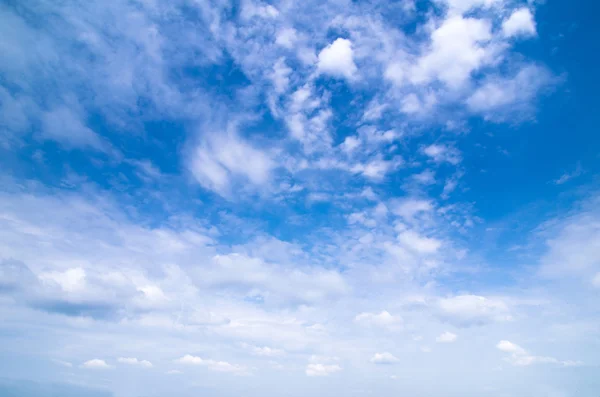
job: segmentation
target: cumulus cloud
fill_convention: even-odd
[[[457,165],[461,160],[460,152],[452,147],[440,144],[434,144],[427,146],[422,149],[423,153],[437,163],[447,162],[453,165]]]
[[[180,357],[172,352],[203,351],[211,356],[186,354],[173,362],[173,374],[183,374],[173,387],[187,387],[199,369],[245,375],[257,368],[303,368],[307,377],[337,374],[358,358],[365,364],[392,364],[400,360],[385,349],[398,344],[404,330],[431,336],[447,322],[456,326],[488,325],[481,338],[493,337],[495,326],[512,318],[511,299],[486,297],[485,279],[476,279],[480,295],[439,296],[457,288],[456,279],[472,286],[480,257],[470,253],[473,239],[464,226],[473,222],[476,203],[439,201],[457,188],[460,171],[447,171],[461,163],[464,149],[482,134],[460,134],[450,143],[443,137],[470,128],[473,115],[498,122],[529,109],[554,78],[526,54],[512,53],[513,39],[536,35],[533,2],[511,14],[513,4],[502,0],[434,0],[441,8],[406,0],[397,5],[368,2],[285,2],[243,1],[232,8],[228,1],[25,2],[0,8],[0,49],[6,60],[0,65],[0,147],[11,149],[0,199],[0,297],[7,346],[26,331],[44,329],[44,345],[63,350],[77,364],[101,351],[119,367],[150,368],[146,346],[153,346],[152,357]],[[566,228],[544,239],[549,249],[540,262],[542,275],[555,277],[570,274],[588,286],[600,286],[600,270],[595,263],[596,215],[558,223]],[[512,363],[575,363],[531,355],[507,341],[498,349]],[[231,346],[240,348],[244,361],[237,364],[205,357],[231,358]],[[84,368],[112,368],[105,360],[93,359],[80,365]],[[522,334],[522,322],[501,324],[511,335]],[[368,381],[381,367],[366,365],[361,375]],[[434,340],[450,344],[458,337],[447,331]],[[421,365],[420,356],[407,371],[408,378]],[[179,172],[181,163],[199,191]],[[439,366],[451,363],[440,348]],[[432,145],[429,130],[443,134]],[[416,351],[432,352],[417,339]],[[229,115],[227,127],[213,120]],[[27,170],[27,180],[10,170]],[[60,181],[63,169],[74,177]],[[426,298],[403,300],[410,293]],[[117,379],[109,387],[122,391]],[[55,353],[39,351],[41,358]]]
[[[499,322],[508,321],[512,319],[508,305],[502,300],[495,298],[489,298],[473,295],[460,295],[454,297],[441,299],[438,303],[441,315],[449,321],[457,325],[463,326],[480,325],[491,322]]]
[[[372,357],[370,361],[374,364],[394,364],[400,361],[399,360],[399,359],[390,353],[388,352],[384,352],[382,353],[377,353]]]
[[[240,181],[247,182],[255,186],[262,186],[269,182],[271,171],[275,167],[275,163],[266,152],[256,148],[234,133],[207,135],[193,152],[190,165],[190,169],[193,175],[202,186],[223,196],[229,197],[232,192],[232,184]]]
[[[398,236],[398,240],[401,244],[409,249],[417,252],[421,254],[432,254],[438,251],[438,249],[442,246],[442,242],[434,238],[430,238],[419,235],[417,232],[410,230],[401,232]]]
[[[150,368],[154,366],[152,364],[150,361],[144,360],[139,360],[136,358],[127,358],[121,357],[117,359],[118,362],[124,364],[138,366],[146,368]]]
[[[285,355],[285,351],[281,349],[273,348],[266,346],[256,346],[243,343],[243,347],[247,349],[254,355],[264,357],[277,357]]]
[[[521,36],[536,36],[536,25],[531,11],[527,8],[520,8],[512,13],[511,16],[502,23],[502,28],[504,35],[508,37]]]
[[[105,360],[100,359],[92,359],[85,362],[81,365],[83,368],[90,369],[109,369],[113,367],[109,365],[104,361]]]
[[[367,326],[374,326],[387,328],[396,326],[401,325],[402,321],[402,317],[391,315],[388,311],[383,311],[379,313],[370,313],[366,312],[358,314],[354,319],[355,323]]]
[[[426,213],[432,211],[434,207],[432,202],[428,200],[409,198],[396,201],[392,207],[392,212],[397,215],[398,215],[407,220],[411,220],[417,215],[422,213]]]
[[[436,342],[439,343],[452,343],[456,341],[457,337],[457,335],[453,333],[449,332],[444,332],[436,338]]]
[[[531,355],[524,349],[518,345],[506,340],[501,340],[496,346],[499,351],[511,354],[505,359],[511,364],[515,366],[528,366],[536,364],[554,364],[566,367],[579,366],[584,364],[578,361],[562,361],[553,357],[537,356]]]
[[[316,364],[308,364],[306,368],[305,372],[307,376],[316,377],[328,376],[334,373],[341,371],[343,369],[339,365],[335,364],[322,364],[318,363]]]
[[[342,38],[337,38],[334,42],[330,44],[321,51],[318,56],[318,70],[322,73],[338,77],[344,77],[348,79],[354,78],[358,70],[354,62],[353,55],[352,43],[350,40]]]
[[[456,15],[448,18],[436,29],[431,34],[431,45],[429,51],[421,57],[415,65],[411,68],[407,77],[411,83],[419,85],[426,84],[438,80],[446,84],[449,88],[457,89],[463,86],[469,79],[472,73],[481,67],[493,61],[495,49],[492,45],[488,45],[492,37],[490,21],[484,19],[466,18]]]
[[[502,4],[504,0],[435,0],[439,3],[445,4],[449,7],[451,12],[456,12],[454,11],[462,12],[466,12],[476,8],[487,8],[496,5]]]
[[[541,67],[534,65],[526,65],[519,70],[514,76],[489,76],[479,88],[477,88],[467,100],[467,105],[472,112],[484,114],[488,118],[492,120],[502,120],[506,117],[516,112],[530,111],[531,101],[538,93],[542,89],[552,84],[553,80],[548,71]]]
[[[200,357],[191,355],[188,354],[174,361],[177,363],[184,365],[204,366],[213,371],[221,372],[225,372],[237,374],[243,374],[247,372],[246,368],[242,366],[229,363],[225,361],[217,361],[209,359],[204,359]]]

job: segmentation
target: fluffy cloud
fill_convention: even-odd
[[[407,220],[411,220],[417,215],[422,213],[426,213],[433,210],[433,205],[431,201],[427,200],[407,198],[407,199],[400,200],[395,202],[392,208],[392,212],[397,215],[398,215]]]
[[[508,37],[521,36],[536,36],[536,25],[531,11],[527,8],[520,8],[512,13],[511,16],[502,23],[502,28],[504,35]]]
[[[597,199],[593,199],[586,203],[583,209],[563,219],[556,219],[544,230],[546,251],[542,257],[540,271],[542,275],[552,278],[571,279],[579,279],[587,283],[594,280],[600,269],[600,264],[597,259],[600,252],[600,229],[598,221],[600,217],[596,209]]]
[[[317,376],[321,377],[324,376],[328,376],[334,373],[341,371],[343,369],[339,365],[335,364],[322,364],[308,364],[305,371],[306,375],[313,377]]]
[[[485,8],[490,7],[494,5],[501,4],[505,0],[435,0],[439,3],[446,3],[451,11],[467,12],[475,8]]]
[[[439,343],[452,343],[456,341],[457,337],[457,335],[453,333],[449,332],[445,332],[437,337],[436,338],[436,342]]]
[[[285,350],[273,348],[267,346],[263,346],[263,347],[245,344],[242,345],[249,350],[253,354],[257,356],[266,357],[278,357],[286,354]]]
[[[506,321],[512,319],[508,305],[504,301],[494,298],[489,298],[473,295],[460,295],[455,297],[440,299],[439,304],[440,314],[449,321],[461,326],[478,325],[484,324],[489,322]]]
[[[124,364],[138,366],[146,368],[150,368],[154,366],[152,364],[150,361],[144,360],[139,360],[136,358],[127,358],[120,357],[117,361]]]
[[[398,236],[398,241],[403,245],[409,249],[417,252],[421,254],[431,254],[437,252],[441,246],[442,242],[434,238],[430,238],[424,237],[413,231],[402,231]]]
[[[92,359],[85,362],[81,365],[83,368],[90,369],[108,369],[112,368],[111,366],[107,364],[104,360],[100,359]]]
[[[370,361],[375,364],[394,364],[400,361],[399,360],[399,359],[395,357],[395,356],[388,352],[383,352],[385,353],[377,353],[372,357]]]
[[[488,63],[492,62],[494,53],[494,47],[488,45],[492,37],[491,24],[488,20],[483,20],[458,16],[452,16],[443,22],[431,35],[431,46],[429,51],[419,59],[417,63],[411,68],[408,78],[412,84],[427,84],[435,80],[439,80],[451,88],[456,89],[462,86],[469,80],[471,73]]]
[[[201,143],[196,147],[192,155],[190,167],[191,172],[202,186],[224,196],[230,196],[233,183],[248,182],[253,185],[259,186],[267,184],[272,170],[276,165],[268,154],[252,146],[240,137],[233,133],[216,134],[205,137]]]
[[[433,144],[428,146],[427,146],[422,149],[423,153],[437,163],[446,162],[451,164],[456,165],[461,161],[460,153],[454,148],[445,145],[439,144]]]
[[[495,120],[501,120],[517,111],[528,111],[532,98],[534,98],[540,90],[552,83],[552,79],[547,70],[535,65],[527,65],[519,70],[514,76],[505,77],[503,76],[490,76],[484,82],[467,100],[467,104],[471,111],[484,114],[487,118]]]
[[[534,2],[525,7],[501,0],[437,0],[432,4],[329,1],[271,2],[244,0],[232,7],[228,1],[57,2],[38,0],[0,7],[0,129],[0,169],[0,310],[4,319],[0,350],[11,355],[25,331],[33,355],[20,355],[13,376],[57,378],[71,372],[72,381],[103,384],[119,395],[130,389],[117,371],[98,372],[38,365],[59,352],[75,364],[92,357],[113,357],[117,366],[152,367],[144,358],[152,348],[153,382],[139,382],[139,394],[187,394],[201,384],[227,395],[248,387],[266,395],[296,384],[298,394],[308,395],[320,383],[325,394],[390,393],[389,385],[372,383],[387,369],[374,365],[400,361],[388,351],[415,356],[392,392],[408,395],[422,385],[434,360],[452,379],[443,390],[429,390],[429,395],[465,395],[459,370],[475,374],[467,389],[475,394],[519,395],[492,370],[504,358],[515,365],[576,363],[530,354],[518,346],[502,342],[500,352],[479,350],[474,342],[454,345],[466,359],[460,367],[445,348],[428,357],[412,353],[432,350],[413,334],[434,335],[448,325],[486,327],[464,330],[466,340],[493,345],[501,332],[530,339],[533,327],[539,344],[580,341],[588,347],[597,325],[589,305],[576,305],[584,321],[562,306],[547,280],[533,282],[520,266],[497,267],[488,247],[499,245],[479,227],[471,228],[485,198],[464,202],[452,191],[468,192],[475,180],[470,149],[482,150],[496,138],[482,134],[486,120],[518,122],[513,116],[531,113],[544,88],[556,80],[532,53],[513,53],[513,39],[535,35]],[[572,279],[589,287],[599,283],[595,247],[597,215],[591,210],[578,217],[556,220],[542,239],[547,249],[540,261],[542,276]],[[551,302],[541,310],[517,307],[518,295]],[[337,384],[299,381],[302,376],[326,376],[336,373],[341,377]],[[257,380],[234,382],[210,371],[257,375]],[[83,368],[111,368],[104,360],[94,359],[81,364]],[[448,332],[434,339],[450,343],[457,336]],[[520,289],[502,282],[517,276]],[[483,296],[459,294],[473,287]],[[538,380],[518,381],[533,389]],[[265,381],[274,368],[281,374]],[[513,314],[521,321],[507,322]]]
[[[350,79],[354,78],[357,72],[357,68],[354,62],[353,55],[352,43],[350,40],[342,38],[337,38],[334,42],[330,44],[321,51],[318,56],[318,70],[322,73],[344,78]]]
[[[247,372],[246,368],[242,366],[229,363],[225,361],[217,361],[208,359],[204,359],[200,357],[190,355],[186,355],[178,359],[174,362],[184,365],[193,365],[204,366],[213,371],[221,372],[225,372],[237,374],[243,374]]]
[[[583,364],[577,361],[561,361],[555,358],[551,357],[537,356],[531,355],[523,348],[509,341],[503,340],[496,345],[498,350],[509,354],[511,355],[505,359],[514,366],[529,366],[535,364],[555,364],[567,367],[578,366]]]
[[[356,323],[367,326],[374,326],[387,328],[397,326],[402,324],[402,318],[397,316],[392,316],[388,311],[383,311],[379,313],[361,313],[356,316],[354,320]]]

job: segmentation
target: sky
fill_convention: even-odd
[[[4,0],[0,4],[0,394],[4,396],[153,397],[179,396],[250,397],[360,396],[449,397],[596,397],[600,386],[600,156],[598,4],[588,1],[546,0],[304,0],[120,0],[102,1]]]

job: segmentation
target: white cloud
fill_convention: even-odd
[[[355,318],[354,321],[359,324],[367,326],[374,326],[388,328],[400,325],[402,324],[402,318],[398,316],[392,316],[388,311],[383,311],[379,313],[370,313],[366,312],[358,314]]]
[[[531,11],[527,8],[520,8],[512,13],[510,17],[502,23],[502,28],[504,35],[508,37],[523,36],[536,36],[536,25]]]
[[[429,92],[421,98],[416,93],[411,93],[404,97],[401,101],[401,106],[400,108],[402,112],[411,115],[413,115],[426,112],[430,110],[435,106],[437,102],[437,98],[435,94],[431,92]]]
[[[411,177],[418,183],[424,185],[428,185],[435,184],[436,180],[435,179],[435,172],[431,170],[425,170],[420,173],[416,174],[415,174]]]
[[[520,354],[524,354],[525,350],[519,346],[509,341],[503,340],[497,344],[497,348],[502,351],[510,353]]]
[[[65,106],[61,106],[46,112],[42,115],[42,136],[45,138],[55,140],[70,149],[77,148],[88,148],[103,151],[108,151],[108,146],[96,133],[86,126],[83,120],[72,110]]]
[[[240,179],[249,182],[253,185],[258,186],[264,185],[269,182],[271,171],[276,165],[267,153],[252,146],[234,133],[215,134],[208,136],[195,148],[191,161],[190,168],[192,173],[201,185],[223,196],[230,196],[233,183],[238,183]]]
[[[286,354],[285,350],[273,348],[267,346],[263,346],[263,347],[245,344],[242,346],[249,350],[254,355],[264,357],[278,357]]]
[[[71,293],[83,291],[86,286],[86,273],[84,269],[80,268],[73,268],[62,272],[58,271],[42,273],[38,277],[44,282],[57,284],[60,288],[66,292],[71,292]]]
[[[285,28],[280,30],[277,34],[276,39],[276,44],[288,49],[291,49],[295,44],[298,39],[296,30],[292,28]]]
[[[399,359],[390,353],[388,352],[385,352],[381,353],[377,353],[370,359],[371,363],[378,364],[393,364],[399,362]]]
[[[518,345],[506,340],[502,340],[496,345],[497,349],[510,354],[506,359],[511,365],[518,366],[529,366],[535,364],[554,364],[566,367],[579,366],[583,364],[581,361],[562,361],[553,357],[537,356],[531,355],[524,349]]]
[[[357,68],[354,62],[353,55],[352,43],[349,39],[339,38],[323,49],[318,56],[318,70],[322,73],[331,75],[337,77],[344,77],[348,79],[353,79],[358,69]]]
[[[92,359],[83,363],[82,366],[83,368],[92,369],[107,369],[112,368],[111,366],[107,364],[104,360],[98,359]]]
[[[176,360],[176,363],[187,365],[193,365],[204,366],[213,371],[221,372],[225,372],[237,374],[242,374],[247,373],[247,369],[242,366],[233,364],[223,361],[217,361],[208,359],[203,359],[197,356],[193,356],[188,354]]]
[[[472,325],[479,325],[491,322],[497,322],[508,321],[512,319],[509,309],[506,303],[499,299],[485,297],[473,295],[460,295],[450,298],[444,298],[439,301],[439,307],[441,311],[441,315],[457,325],[465,326]]]
[[[457,337],[457,335],[453,333],[449,332],[444,332],[436,338],[436,342],[439,343],[452,343],[456,341]]]
[[[292,72],[292,69],[288,67],[285,61],[285,58],[281,57],[283,58],[279,58],[273,67],[273,71],[271,76],[276,93],[280,94],[286,91],[290,81],[289,77]]]
[[[269,19],[276,18],[279,16],[279,11],[273,6],[269,4],[264,4],[260,2],[244,2],[242,10],[242,17],[248,19],[253,17],[257,17]]]
[[[457,149],[445,145],[439,144],[432,144],[427,146],[422,149],[424,154],[431,158],[434,161],[438,163],[447,162],[451,164],[456,165],[461,162],[461,156]]]
[[[139,360],[136,358],[127,358],[120,357],[117,361],[124,364],[133,365],[148,368],[154,367],[150,361],[144,360]]]
[[[353,173],[360,174],[371,180],[376,181],[380,181],[392,170],[398,167],[402,162],[400,158],[396,158],[390,161],[375,158],[364,163],[360,163],[353,166],[349,169]]]
[[[486,45],[492,38],[490,21],[481,19],[469,18],[464,18],[460,16],[452,16],[447,19],[436,29],[431,33],[431,49],[419,59],[417,63],[410,68],[407,78],[415,85],[427,84],[437,79],[453,89],[461,87],[470,79],[471,73],[493,60],[494,48]]]
[[[218,288],[236,290],[243,293],[260,292],[268,299],[274,299],[281,302],[289,301],[316,302],[341,296],[347,293],[349,289],[344,277],[337,271],[315,267],[311,269],[292,269],[268,263],[262,259],[234,253],[226,255],[217,255],[212,258],[212,267],[203,272],[199,280],[199,284]]]
[[[545,242],[547,249],[540,260],[540,273],[546,277],[565,279],[578,279],[585,284],[589,284],[590,280],[594,280],[600,269],[600,262],[596,259],[600,257],[600,216],[597,211],[598,200],[596,199],[585,204],[584,208],[570,216],[563,219],[556,219],[548,224],[552,227],[545,231]]]
[[[377,201],[377,196],[371,187],[365,187],[360,194],[360,196],[372,201]]]
[[[516,112],[522,112],[531,106],[531,102],[542,88],[551,84],[553,80],[548,71],[535,65],[527,65],[520,69],[516,75],[508,77],[494,76],[488,77],[484,82],[466,101],[467,105],[472,112],[484,114],[488,118],[492,120],[498,119],[503,120],[506,116]]]
[[[412,230],[402,231],[398,236],[398,240],[402,245],[411,250],[424,254],[431,254],[437,252],[440,247],[441,247],[442,243],[441,241],[434,238],[430,238],[419,235],[418,233]]]
[[[308,364],[306,368],[305,372],[307,376],[328,376],[331,374],[341,371],[343,369],[339,365],[335,364]]]
[[[426,213],[432,211],[434,207],[431,201],[419,199],[408,198],[395,202],[392,208],[392,212],[397,215],[398,215],[407,220],[411,220],[417,215],[422,213]]]
[[[439,3],[446,3],[451,11],[466,12],[476,8],[487,8],[493,6],[497,4],[502,4],[505,0],[435,0]]]

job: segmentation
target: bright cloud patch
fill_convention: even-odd
[[[372,357],[370,361],[375,364],[393,364],[399,362],[399,359],[390,353],[389,352],[386,352],[382,353],[377,353]]]
[[[593,375],[599,357],[600,209],[596,82],[594,2],[478,0],[360,1],[325,0],[65,1],[4,1],[0,7],[0,186],[0,395],[49,395],[97,397],[180,396],[458,396],[597,397],[600,384]]]
[[[92,359],[85,362],[81,365],[83,368],[90,369],[108,369],[112,368],[111,366],[107,364],[104,360],[100,359]]]
[[[509,37],[518,36],[536,36],[536,27],[532,13],[528,8],[522,8],[513,12],[509,18],[503,22],[502,27],[504,34]]]
[[[456,334],[449,332],[445,332],[437,337],[436,338],[436,342],[441,343],[451,343],[455,342],[458,336]]]
[[[473,295],[461,295],[456,297],[441,299],[439,302],[439,307],[443,316],[448,318],[448,320],[457,324],[465,326],[483,324],[495,321],[508,321],[512,318],[508,306],[502,300]]]
[[[325,364],[309,364],[306,368],[305,372],[307,376],[312,377],[317,377],[328,376],[331,374],[341,371],[343,369],[339,365],[333,364],[329,365]]]
[[[348,79],[352,79],[357,71],[357,68],[354,62],[353,55],[352,43],[350,40],[342,38],[338,38],[322,50],[321,51],[318,56],[318,68],[320,72],[334,76],[343,77]]]
[[[244,373],[248,370],[242,366],[237,365],[224,361],[219,361],[208,359],[204,359],[200,357],[196,356],[189,355],[185,355],[174,362],[184,365],[204,366],[213,371],[222,372],[235,373],[239,374]]]
[[[515,366],[529,366],[535,364],[554,364],[569,367],[582,365],[583,363],[576,361],[561,361],[553,357],[537,356],[531,355],[521,347],[509,341],[503,340],[498,343],[496,347],[501,351],[511,354],[505,360]]]
[[[136,358],[126,358],[120,357],[117,361],[124,364],[133,365],[148,368],[154,367],[150,361],[144,360],[139,360]]]
[[[359,314],[355,317],[354,321],[362,325],[371,326],[388,327],[398,325],[402,322],[402,319],[396,316],[391,315],[388,311],[383,311],[379,313],[363,313]]]
[[[266,153],[253,147],[235,134],[218,134],[209,137],[195,149],[190,165],[191,171],[201,185],[222,195],[227,195],[231,193],[232,184],[241,182],[259,186],[267,184],[269,180],[269,176],[274,164]]]

